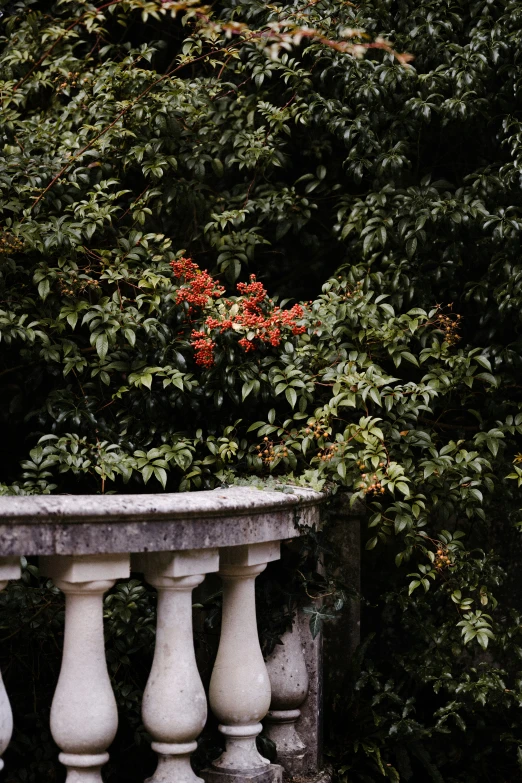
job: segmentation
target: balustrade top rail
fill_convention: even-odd
[[[250,487],[230,487],[230,488],[188,493],[125,495],[0,496],[0,556],[21,555],[70,555],[181,550],[243,545],[291,538],[299,534],[299,528],[316,526],[319,521],[319,506],[324,496],[310,489],[294,487],[290,493]]]

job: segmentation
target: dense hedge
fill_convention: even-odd
[[[181,491],[273,476],[281,483],[347,488],[368,502],[369,521],[364,568],[364,643],[329,709],[332,755],[342,781],[499,781],[515,779],[522,758],[520,596],[515,577],[519,521],[517,484],[522,484],[520,367],[521,83],[522,3],[517,0],[442,0],[346,3],[323,0],[275,6],[253,0],[227,0],[209,10],[188,1],[113,0],[98,7],[76,0],[53,4],[20,0],[3,8],[0,71],[3,118],[0,156],[1,262],[0,338],[3,493]],[[132,599],[120,592],[106,606],[118,629],[111,659],[119,700],[132,708],[137,738],[139,689],[130,676],[132,656],[148,655],[149,625],[136,642],[136,616],[150,620],[151,597],[137,584]],[[27,571],[28,586],[0,598],[9,607],[10,653],[34,614],[59,606]],[[21,713],[25,741],[41,748],[38,761],[28,766],[18,739],[18,779],[31,781],[54,768],[40,713],[37,720]],[[342,609],[346,591],[328,587],[325,610],[312,616],[313,627]],[[37,646],[48,661],[52,637],[38,623]]]

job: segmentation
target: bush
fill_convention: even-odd
[[[20,0],[4,8],[0,69],[5,122],[1,131],[2,297],[3,493],[177,491],[274,476],[281,483],[350,489],[369,506],[364,572],[365,641],[331,709],[331,742],[341,780],[512,780],[522,755],[519,721],[520,595],[514,579],[519,523],[517,484],[522,485],[520,369],[520,128],[518,106],[522,2],[363,2],[358,6],[324,0],[283,5],[228,0],[208,11],[189,2],[117,0],[98,9],[77,0],[54,5]],[[346,597],[340,585],[312,625],[341,610]]]

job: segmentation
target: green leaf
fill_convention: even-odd
[[[416,236],[413,236],[407,240],[406,243],[406,251],[409,258],[413,257],[417,248],[417,245],[418,241]]]
[[[248,427],[247,432],[252,432],[250,431],[256,430],[264,426],[266,422],[262,421],[256,421]]]
[[[408,518],[403,516],[397,516],[394,521],[394,529],[396,534],[398,534],[408,527]]]
[[[220,178],[222,177],[224,173],[224,169],[223,164],[219,159],[216,158],[212,160],[212,167],[215,174]]]
[[[393,307],[386,303],[382,303],[384,304],[380,304],[380,308],[388,315],[391,317],[395,317],[395,312]]]
[[[382,403],[381,396],[377,389],[372,387],[369,392],[370,397],[377,405],[382,406]]]
[[[153,466],[149,465],[145,465],[141,471],[143,478],[145,484],[146,484],[154,472],[154,470]]]
[[[498,386],[498,382],[497,378],[490,373],[480,373],[475,376],[473,376],[477,379],[483,380],[488,383],[496,387]]]
[[[492,369],[491,364],[489,360],[486,356],[482,355],[476,355],[474,358],[475,361],[483,367],[490,373],[491,373]]]
[[[167,481],[167,474],[165,469],[161,467],[156,467],[155,465],[154,470],[154,474],[157,479],[161,484],[164,489],[165,489]]]
[[[141,385],[146,387],[150,390],[151,388],[153,377],[151,373],[146,373],[140,376],[140,383]]]
[[[311,634],[313,639],[317,638],[322,629],[323,623],[322,617],[318,611],[310,616],[309,626]]]
[[[398,481],[395,485],[395,486],[405,497],[409,497],[410,495],[410,491],[408,485],[404,482]]]
[[[412,353],[407,351],[403,351],[400,356],[412,364],[418,367],[419,363],[417,359]]]
[[[125,337],[131,346],[134,347],[136,342],[136,335],[133,329],[127,328],[126,327],[123,331]]]
[[[285,393],[286,398],[292,408],[294,408],[296,404],[297,400],[297,394],[295,390],[291,387],[287,387]]]
[[[78,320],[78,313],[76,312],[72,312],[67,315],[66,319],[69,324],[74,331],[74,329]]]
[[[250,380],[246,382],[245,382],[242,387],[242,401],[244,401],[248,396],[254,387],[255,382],[254,380]]]
[[[45,278],[39,283],[38,288],[38,292],[40,297],[45,301],[50,291],[50,283],[49,279]]]
[[[104,359],[107,353],[108,349],[108,338],[106,333],[101,333],[97,336],[95,344],[96,350],[100,359]]]

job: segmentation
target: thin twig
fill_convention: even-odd
[[[22,369],[26,366],[25,362],[24,364],[20,364],[10,368],[5,369],[1,371],[0,372],[0,377],[1,377],[16,371],[20,369]]]

